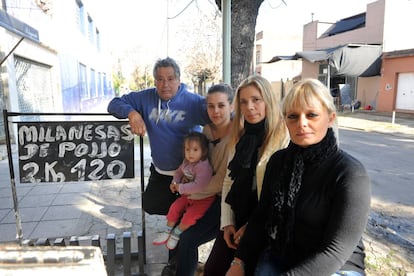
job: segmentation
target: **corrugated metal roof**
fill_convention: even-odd
[[[365,27],[366,15],[366,13],[360,13],[362,14],[354,15],[354,16],[343,19],[342,19],[334,24],[326,31],[321,35],[321,38],[335,35],[353,30],[360,28]]]

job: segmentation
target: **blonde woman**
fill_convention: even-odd
[[[242,265],[231,267],[227,274],[229,276],[249,274],[243,271],[243,264],[249,265],[256,256],[262,254],[254,275],[336,275],[359,276],[365,275],[364,268],[364,247],[362,241],[362,235],[367,223],[370,203],[370,181],[364,166],[357,160],[339,148],[335,134],[336,122],[336,112],[332,97],[326,86],[316,79],[306,79],[297,83],[285,97],[282,109],[291,141],[286,149],[276,152],[268,162],[263,183],[263,191],[258,205],[248,224],[245,234],[236,252],[234,261]]]
[[[231,150],[227,173],[223,183],[221,213],[221,230],[217,237],[204,269],[204,275],[224,275],[232,263],[235,250],[244,232],[246,224],[257,204],[261,191],[263,178],[266,165],[269,158],[273,153],[287,145],[287,133],[280,108],[280,101],[273,90],[270,83],[263,77],[257,75],[248,77],[239,86],[236,92],[234,104],[235,113],[233,120],[232,138],[229,146]]]

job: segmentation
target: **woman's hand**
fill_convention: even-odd
[[[235,243],[238,245],[239,244],[241,239],[243,236],[247,226],[247,223],[241,227],[235,234],[234,236],[235,240]]]
[[[247,226],[247,223],[244,225],[236,232],[235,227],[232,225],[225,226],[223,230],[224,230],[224,240],[225,240],[228,247],[233,249],[237,249],[238,245],[239,244],[241,239],[244,234],[245,230]]]
[[[236,231],[234,225],[228,225],[223,228],[224,233],[224,239],[228,247],[233,249],[237,249],[237,245],[235,242],[235,235]]]
[[[226,276],[243,276],[245,275],[244,270],[244,262],[237,258],[235,258],[232,263],[226,274]]]
[[[145,123],[140,114],[140,113],[134,110],[135,111],[131,111],[128,115],[129,123],[130,124],[132,133],[136,134],[140,136],[144,136],[146,132],[146,128]]]

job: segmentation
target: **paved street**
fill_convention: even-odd
[[[141,218],[139,158],[138,144],[135,148],[136,169],[136,175],[135,179],[55,183],[20,184],[16,175],[16,186],[24,239],[52,238],[63,237],[100,235],[102,247],[105,253],[106,248],[105,239],[108,234],[112,233],[117,235],[117,250],[122,251],[122,232],[133,232],[133,240],[137,232],[142,231]],[[381,133],[385,132],[406,139],[414,139],[414,115],[397,115],[392,125],[392,114],[383,114],[367,112],[356,112],[351,114],[342,114],[339,118],[339,126],[346,128],[350,128]],[[12,242],[16,240],[16,223],[14,211],[8,162],[7,157],[0,162],[0,242]],[[155,247],[150,242],[157,230],[165,225],[164,217],[146,215],[147,251],[147,263],[159,268],[156,264],[164,263],[167,259],[167,250],[162,246]],[[150,154],[147,147],[144,151],[145,174],[147,174],[150,161]],[[200,260],[204,261],[208,253],[209,244],[200,249]],[[17,170],[17,150],[13,147],[13,159],[15,163],[15,174]],[[6,157],[4,146],[0,150],[0,156]],[[137,250],[134,241],[132,251]],[[156,276],[158,272],[148,274]]]
[[[342,148],[362,162],[367,169],[371,179],[372,187],[372,193],[375,203],[389,204],[414,207],[414,191],[411,193],[407,193],[407,187],[413,187],[414,173],[414,136],[411,140],[398,136],[388,135],[384,135],[380,133],[373,133],[352,129],[342,129],[340,133],[341,148]]]

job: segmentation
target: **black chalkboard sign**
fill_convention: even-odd
[[[18,146],[20,181],[22,183],[51,182],[86,181],[109,179],[134,178],[134,136],[127,121],[95,121],[91,122],[81,121],[69,121],[67,122],[32,122],[18,123]]]

